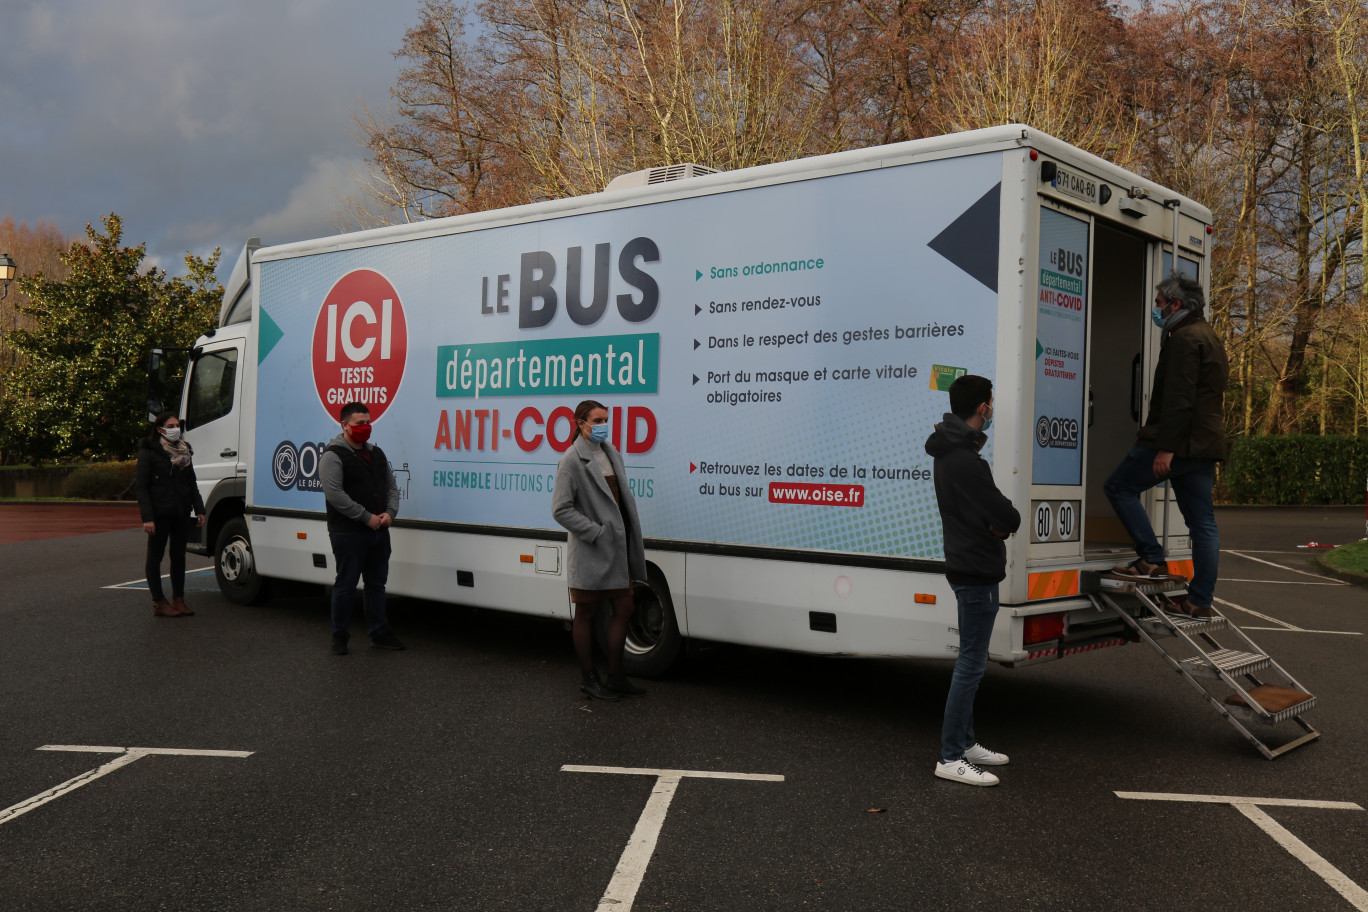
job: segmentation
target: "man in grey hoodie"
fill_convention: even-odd
[[[342,432],[331,441],[319,461],[319,476],[326,499],[327,523],[337,571],[332,594],[332,654],[346,655],[355,589],[360,579],[364,577],[363,605],[373,647],[400,651],[405,648],[389,630],[385,610],[385,592],[391,551],[389,529],[398,510],[399,492],[392,470],[382,449],[368,442],[371,429],[369,407],[357,401],[341,407],[340,417]]]
[[[985,748],[974,739],[973,699],[986,668],[989,642],[999,607],[999,583],[1005,578],[1006,556],[1004,540],[1020,527],[1020,515],[1011,502],[996,487],[989,464],[978,454],[988,437],[983,433],[991,424],[993,409],[992,381],[974,374],[957,378],[949,388],[950,410],[924,445],[927,453],[933,457],[934,484],[942,520],[947,580],[956,594],[960,645],[944,715],[941,756],[934,773],[939,777],[976,786],[996,786],[1000,778],[981,767],[1008,764],[1008,756]]]

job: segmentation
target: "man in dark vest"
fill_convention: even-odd
[[[389,530],[398,509],[399,493],[393,473],[383,451],[368,441],[371,429],[369,408],[363,403],[353,402],[343,406],[340,415],[342,432],[331,441],[319,461],[319,476],[326,499],[327,523],[337,572],[331,602],[333,655],[346,655],[354,596],[359,579],[364,578],[363,603],[373,647],[394,650],[405,649],[388,628],[385,609],[385,592],[391,551]]]

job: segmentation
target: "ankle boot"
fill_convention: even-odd
[[[187,616],[193,616],[194,612],[186,604],[183,596],[175,596],[172,600],[172,607],[181,614]]]
[[[646,690],[637,686],[631,682],[623,672],[610,672],[606,684],[607,689],[621,695],[645,695]]]
[[[154,615],[161,617],[176,617],[181,616],[181,612],[175,609],[172,604],[163,599],[154,600]]]
[[[582,671],[582,682],[579,689],[593,699],[608,701],[616,701],[618,698],[617,694],[605,687],[601,681],[596,670]]]

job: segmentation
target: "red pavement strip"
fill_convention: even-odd
[[[140,512],[136,503],[122,504],[96,504],[12,503],[0,505],[0,544],[141,528]]]

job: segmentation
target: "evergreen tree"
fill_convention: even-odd
[[[0,439],[8,456],[35,462],[48,459],[130,456],[147,429],[145,404],[147,355],[153,346],[187,345],[216,320],[223,292],[214,275],[220,251],[205,259],[186,254],[187,277],[171,277],[156,267],[141,270],[146,246],[122,247],[122,220],[114,213],[102,219],[105,233],[86,225],[87,242],[74,242],[62,258],[70,271],[64,281],[52,280],[41,274],[19,280],[19,288],[29,300],[20,310],[30,318],[30,328],[11,332],[8,342],[19,357],[6,371],[0,402]]]

